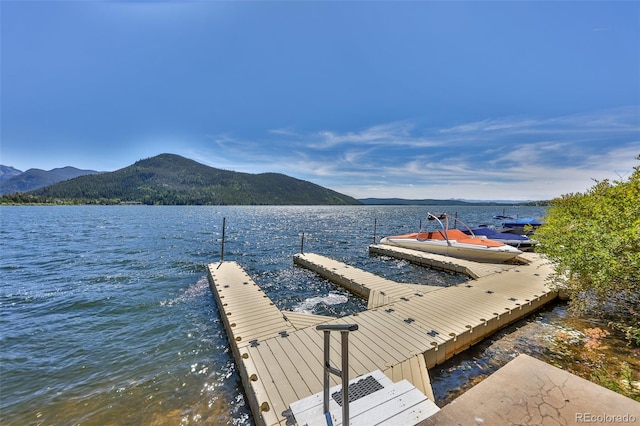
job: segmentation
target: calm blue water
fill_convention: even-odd
[[[427,207],[423,206],[277,207],[160,207],[138,206],[64,206],[56,207],[0,207],[0,423],[13,425],[36,424],[60,425],[83,424],[228,424],[249,425],[253,423],[206,277],[205,265],[219,260],[223,218],[226,218],[225,260],[236,260],[280,308],[340,317],[365,309],[365,302],[302,269],[293,266],[292,256],[300,250],[302,231],[305,235],[305,251],[320,253],[398,281],[450,286],[466,278],[417,267],[398,260],[368,256],[368,246],[374,239],[374,221],[377,221],[377,236],[417,230],[428,210],[456,213],[470,225],[493,223],[491,216],[503,212],[491,207]],[[522,216],[544,216],[544,208],[520,207],[507,209],[507,213]]]

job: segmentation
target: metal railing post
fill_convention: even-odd
[[[220,262],[223,262],[224,260],[224,253],[225,237],[226,221],[226,217],[223,217],[222,232],[221,251],[221,255]]]
[[[373,240],[373,244],[376,244],[377,236],[377,218],[374,218],[374,227]]]
[[[323,380],[324,384],[323,395],[323,409],[328,425],[332,425],[331,417],[329,407],[329,398],[330,378],[329,374],[337,375],[341,377],[342,413],[342,424],[348,426],[349,422],[349,392],[348,388],[349,376],[348,337],[349,332],[358,330],[358,324],[324,324],[316,327],[317,330],[323,331],[324,339],[324,351]],[[342,360],[341,367],[341,371],[332,366],[330,362],[330,331],[341,331],[341,356]]]
[[[342,361],[341,370],[342,392],[342,419],[343,417],[342,426],[349,426],[349,389],[348,385],[349,381],[349,373],[348,350],[348,338],[349,330],[345,331],[341,331],[341,357]]]

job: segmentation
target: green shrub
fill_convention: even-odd
[[[555,263],[555,283],[564,287],[570,296],[570,305],[574,312],[590,315],[609,320],[617,328],[624,331],[631,343],[640,344],[640,167],[635,167],[633,173],[627,180],[615,181],[599,181],[587,192],[564,195],[552,201],[543,227],[538,230],[536,236],[540,243],[539,249]]]

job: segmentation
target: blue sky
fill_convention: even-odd
[[[629,175],[640,152],[640,3],[636,1],[584,2],[464,2],[376,2],[210,1],[154,2],[0,1],[1,37],[1,163],[20,169],[70,166],[109,172],[164,152],[176,153],[217,168],[253,173],[278,172],[309,181],[358,198],[371,197],[495,199],[547,199],[591,188],[594,179],[619,179]]]

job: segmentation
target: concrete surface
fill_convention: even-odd
[[[576,425],[587,424],[612,425],[616,424],[629,425],[640,425],[640,403],[541,361],[526,355],[519,356],[449,404],[444,407],[437,413],[418,425],[424,426],[435,425]]]

